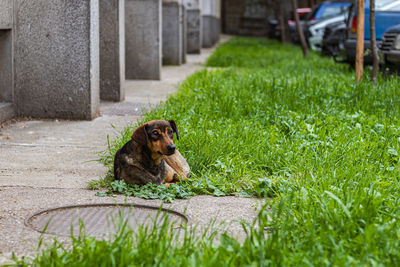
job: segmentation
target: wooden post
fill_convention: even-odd
[[[379,58],[377,46],[376,41],[375,20],[375,0],[370,0],[370,34],[371,46],[373,61],[373,68],[371,74],[371,78],[370,78],[372,82],[376,83],[376,80],[379,67]]]
[[[364,21],[365,15],[364,4],[364,0],[357,0],[357,32],[356,53],[356,82],[362,81],[361,80],[363,73],[363,68],[364,46]]]
[[[286,33],[285,20],[284,22],[285,18],[284,12],[285,13],[283,4],[282,6],[281,4],[279,7],[279,22],[281,33],[281,40],[282,44],[285,44],[286,42]]]
[[[306,42],[302,28],[300,23],[299,16],[297,12],[297,0],[292,0],[292,5],[293,13],[295,20],[297,32],[299,36],[300,42],[301,44],[304,57],[307,57],[308,55],[308,46]]]

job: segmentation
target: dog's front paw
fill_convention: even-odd
[[[180,181],[182,177],[177,173],[174,173],[173,177],[173,181],[175,182],[179,182]]]

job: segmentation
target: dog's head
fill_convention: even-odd
[[[177,138],[179,141],[179,137],[178,130],[176,124],[173,120],[166,121],[160,120],[154,120],[146,123],[142,125],[135,130],[132,135],[132,139],[138,143],[149,148],[153,153],[157,153],[161,155],[170,155],[174,154],[175,150],[175,146],[173,140],[173,134],[176,133]]]

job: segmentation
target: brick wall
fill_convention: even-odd
[[[266,5],[266,0],[224,0],[223,5],[222,15],[223,23],[223,31],[228,34],[251,35],[261,36],[267,34],[268,29]],[[249,12],[249,8],[253,8],[254,12]],[[263,12],[257,12],[262,8]]]

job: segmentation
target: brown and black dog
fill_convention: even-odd
[[[179,140],[179,135],[177,127],[173,120],[166,121],[160,120],[153,120],[142,125],[135,130],[132,135],[132,139],[125,144],[116,154],[114,160],[114,178],[117,180],[123,180],[129,184],[134,184],[143,185],[150,182],[157,184],[163,183],[167,185],[180,180],[180,178],[187,178],[189,174],[190,170],[189,166],[186,161],[176,148],[173,142],[173,133]]]

